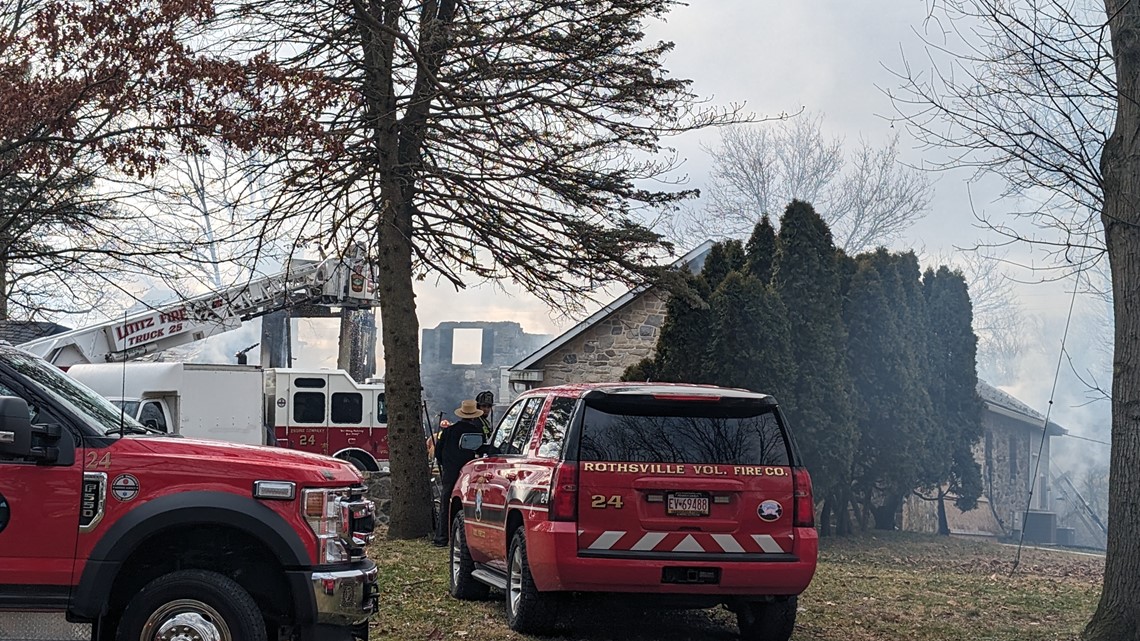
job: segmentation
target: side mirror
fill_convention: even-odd
[[[482,447],[484,443],[484,439],[482,434],[470,433],[460,435],[459,448],[463,450],[475,451]]]
[[[21,398],[0,396],[0,455],[18,458],[23,458],[31,456],[33,450],[32,445],[32,437],[33,431],[29,414],[29,408],[27,402]]]

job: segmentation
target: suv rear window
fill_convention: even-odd
[[[582,424],[579,459],[583,461],[613,461],[785,466],[790,464],[789,449],[774,406],[764,405],[699,401],[686,403],[649,400],[591,400],[587,404]]]

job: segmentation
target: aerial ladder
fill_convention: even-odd
[[[378,306],[375,274],[370,264],[360,257],[319,260],[291,259],[283,271],[223,290],[181,300],[116,319],[23,343],[20,347],[40,356],[62,368],[77,364],[127,361],[239,328],[245,321],[295,306],[310,305],[360,309]]]

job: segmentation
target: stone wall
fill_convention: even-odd
[[[948,506],[951,530],[972,534],[993,530],[1006,535],[1019,528],[1029,499],[1030,482],[1040,442],[1040,430],[1025,422],[991,411],[984,411],[983,416],[983,437],[973,447],[974,456],[981,469],[984,492],[977,509],[966,513],[958,513],[952,506]],[[921,532],[937,532],[937,504],[911,496],[904,503],[902,521],[904,530]],[[1033,508],[1048,505],[1047,497],[1042,496],[1044,488],[1040,482],[1033,499]],[[1044,461],[1048,461],[1049,443],[1047,439],[1042,455]],[[1049,472],[1044,463],[1038,471],[1039,479]]]
[[[366,472],[365,477],[365,482],[368,488],[367,492],[368,498],[374,501],[376,506],[378,523],[388,524],[392,493],[391,480],[388,472]]]
[[[1026,509],[1038,450],[1040,446],[1040,431],[1023,422],[992,412],[985,412],[983,416],[983,441],[980,448],[983,486],[993,505],[994,512],[1006,532],[1020,528],[1022,516]],[[1043,488],[1040,483],[1033,498],[1034,508],[1048,504],[1047,497],[1041,495]],[[1049,444],[1047,438],[1042,455],[1044,461],[1048,462]],[[1047,463],[1043,463],[1037,475],[1047,474]]]
[[[519,323],[507,321],[497,322],[450,322],[442,322],[434,328],[423,329],[421,343],[421,378],[429,413],[433,420],[442,412],[445,419],[455,420],[453,413],[463,399],[472,399],[479,391],[490,390],[498,396],[501,383],[501,368],[514,364],[547,342],[551,337],[547,335],[525,333]],[[452,364],[455,329],[482,329],[481,362],[477,364]],[[507,399],[496,398],[499,405]]]
[[[654,354],[666,312],[664,297],[655,290],[650,290],[615,312],[587,329],[573,340],[546,357],[542,362],[543,378],[541,385],[548,386],[571,383],[588,383],[618,381],[627,367]]]

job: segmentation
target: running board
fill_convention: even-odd
[[[481,582],[506,592],[507,588],[507,582],[506,577],[499,573],[485,568],[477,568],[472,573],[472,577]]]

